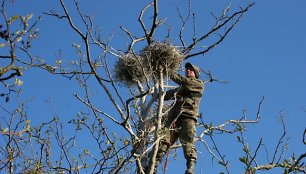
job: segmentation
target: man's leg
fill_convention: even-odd
[[[172,123],[175,121],[173,118],[169,117],[165,124],[166,129],[165,130],[165,135],[163,139],[161,140],[160,141],[158,151],[156,157],[156,161],[154,166],[154,172],[155,174],[158,166],[161,162],[164,156],[167,152],[169,149],[171,145],[173,145],[178,138],[178,133],[175,129],[172,125],[176,125]],[[146,167],[146,174],[149,173],[149,166],[151,166],[152,162],[153,152],[152,150],[149,154],[149,160],[148,167]],[[170,116],[172,116],[171,113]]]
[[[154,173],[156,173],[158,165],[161,163],[163,157],[166,153],[168,148],[168,145],[164,143],[160,143],[157,154],[156,155],[155,165],[151,167],[154,167]],[[149,154],[149,163],[145,170],[145,173],[148,174],[150,170],[150,168],[149,168],[151,165],[153,161],[152,162],[153,154],[155,152],[151,151]]]
[[[179,132],[179,137],[183,147],[184,155],[187,161],[186,164],[187,169],[185,173],[188,174],[194,174],[197,156],[197,152],[195,147],[194,142],[196,135],[196,122],[194,119],[182,117],[181,119],[180,117],[181,127],[181,128]]]

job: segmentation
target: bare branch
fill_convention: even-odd
[[[229,133],[233,133],[239,131],[239,129],[230,130],[226,130],[225,127],[230,124],[236,125],[239,128],[241,128],[240,124],[258,123],[260,118],[261,105],[262,105],[264,98],[263,96],[259,104],[256,116],[257,117],[253,120],[246,120],[244,115],[243,119],[239,120],[229,120],[224,123],[217,126],[209,126],[201,124],[200,125],[207,129],[205,130],[200,134],[199,139],[200,139],[206,134],[213,130],[217,130],[223,132]]]
[[[126,124],[128,121],[130,117],[130,114],[129,103],[134,100],[138,98],[140,98],[148,94],[149,92],[149,90],[145,92],[141,94],[140,94],[137,96],[130,98],[126,101],[126,105],[127,115],[126,120],[125,118],[124,122],[121,123],[121,125],[126,125]]]
[[[286,128],[284,122],[282,113],[280,113],[280,117],[283,129],[283,133],[282,135],[279,139],[276,147],[275,150],[272,161],[271,160],[271,164],[273,164],[275,162],[277,154],[281,144],[283,143],[283,139],[285,138],[286,134]],[[277,162],[278,164],[281,159],[283,152],[282,150],[282,154],[279,156],[279,160]]]
[[[72,20],[72,18],[70,16],[66,6],[65,5],[64,1],[62,0],[60,0],[61,5],[66,15],[66,17],[70,25],[75,32],[79,34],[83,40],[86,40],[86,36],[77,28]]]
[[[121,125],[121,123],[115,119],[115,118],[104,112],[103,112],[95,107],[91,104],[85,101],[79,96],[76,94],[73,95],[80,101],[86,105],[91,108],[95,111],[106,116],[107,117],[115,123],[119,125]]]
[[[189,0],[188,13],[188,14],[185,19],[183,17],[181,13],[178,8],[177,6],[177,11],[182,23],[182,25],[180,29],[179,36],[181,43],[183,46],[184,49],[186,46],[184,41],[183,40],[183,31],[186,25],[187,21],[188,21],[191,14],[191,0]]]
[[[154,5],[155,5],[155,3],[151,3],[149,4],[141,10],[140,14],[139,15],[138,20],[140,23],[143,30],[148,43],[149,43],[148,34],[148,32],[144,22],[143,21],[143,16],[146,10],[148,10],[148,8]]]
[[[158,0],[154,0],[154,12],[153,17],[152,24],[149,34],[145,37],[147,37],[147,43],[150,44],[151,44],[152,40],[152,37],[154,33],[156,28],[157,28],[158,24],[157,18],[158,14]]]
[[[303,135],[303,142],[305,146],[306,144],[306,130],[305,128]]]
[[[121,29],[130,37],[131,41],[131,42],[128,47],[128,51],[126,52],[132,52],[132,47],[133,47],[135,43],[142,41],[146,39],[146,37],[144,37],[136,38],[131,32],[124,28],[125,27],[120,26]]]
[[[67,15],[60,15],[54,10],[50,10],[50,12],[43,12],[43,14],[50,16],[56,17],[60,19],[67,18]]]
[[[196,40],[185,49],[184,48],[183,52],[186,56],[186,59],[202,54],[204,54],[209,51],[223,41],[228,34],[236,25],[240,20],[241,18],[255,3],[251,3],[244,9],[240,9],[242,10],[233,14],[225,20],[220,24],[218,23],[220,22],[225,18],[221,16],[221,19],[218,19],[217,23],[216,24],[209,32],[198,39]],[[194,47],[207,38],[213,33],[217,32],[220,29],[230,22],[232,20],[234,20],[234,22],[216,42],[209,46],[205,49],[201,51],[194,53],[190,54],[190,53],[194,48]],[[237,19],[234,18],[238,15]]]
[[[210,78],[207,80],[203,82],[206,83],[210,83],[215,82],[221,83],[225,84],[230,82],[225,81],[221,81],[215,78],[210,71],[202,70],[204,69],[200,68],[203,73],[204,71],[204,75],[205,74]]]

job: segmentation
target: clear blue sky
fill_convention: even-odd
[[[200,110],[203,114],[205,122],[217,125],[231,119],[241,119],[243,109],[247,109],[248,118],[255,118],[258,104],[262,96],[265,96],[259,124],[249,125],[246,137],[253,151],[262,136],[264,143],[267,147],[271,158],[278,139],[281,135],[282,128],[279,117],[281,111],[284,116],[289,146],[285,156],[289,157],[293,152],[300,153],[305,152],[306,148],[302,144],[302,135],[306,124],[306,25],[306,1],[300,0],[274,0],[270,1],[258,0],[254,6],[242,19],[236,27],[220,45],[204,56],[193,57],[190,61],[198,65],[203,69],[211,71],[219,80],[228,81],[228,84],[215,83],[206,85],[205,94],[203,98]],[[59,76],[54,77],[36,69],[23,72],[24,76],[20,79],[24,81],[22,99],[33,99],[27,109],[33,124],[49,120],[55,115],[59,115],[64,123],[77,115],[80,103],[71,95],[80,91],[77,83],[73,80],[69,81]],[[89,0],[81,2],[83,11],[89,14],[96,14],[95,20],[96,24],[102,27],[102,35],[106,38],[114,34],[110,42],[117,50],[125,50],[129,39],[120,31],[119,26],[123,26],[138,35],[141,35],[141,28],[137,20],[140,11],[149,1],[138,1],[134,0],[126,1],[115,0],[111,1],[100,1]],[[72,47],[72,43],[80,41],[65,22],[44,15],[39,25],[40,37],[33,45],[33,53],[46,59],[48,63],[55,62],[57,53],[61,50],[64,57],[71,59],[76,56]],[[197,16],[198,26],[198,33],[209,30],[214,19],[209,13],[221,14],[223,8],[231,2],[234,11],[240,4],[243,8],[247,3],[241,0],[230,1],[226,0],[222,1],[209,0],[200,2],[194,0],[192,5]],[[242,155],[242,148],[236,141],[236,136],[217,136],[216,140],[222,153],[230,160],[230,170],[234,173],[239,173],[243,167],[239,160]],[[60,12],[58,1],[50,0],[46,1],[34,0],[23,2],[19,0],[15,0],[16,5],[10,13],[24,15],[32,12],[35,18],[51,9],[56,9]],[[166,25],[171,25],[173,29],[180,27],[177,16],[175,5],[181,7],[187,4],[181,0],[168,0],[160,3],[160,17],[167,17]],[[211,157],[203,145],[198,144],[199,158],[197,168],[197,173],[217,173],[223,171],[216,162],[212,165]],[[185,166],[185,161],[180,150],[177,160],[170,161],[167,173],[183,173]],[[113,113],[114,108],[108,106],[101,95],[99,107]],[[154,36],[158,40],[164,40],[165,33]],[[260,155],[260,162],[266,162],[266,155]],[[173,44],[179,44],[178,40],[174,37]],[[5,106],[13,103],[4,103],[0,102]],[[91,88],[97,88],[96,84]],[[261,154],[266,153],[262,149]]]

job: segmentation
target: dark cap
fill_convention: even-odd
[[[194,65],[193,65],[189,62],[188,61],[185,65],[185,68],[189,68],[193,70],[195,73],[196,78],[199,78],[200,74],[200,68]]]

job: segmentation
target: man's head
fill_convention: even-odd
[[[200,70],[197,66],[190,64],[192,63],[187,62],[185,65],[186,72],[185,73],[186,77],[192,77],[199,78],[200,74]]]

